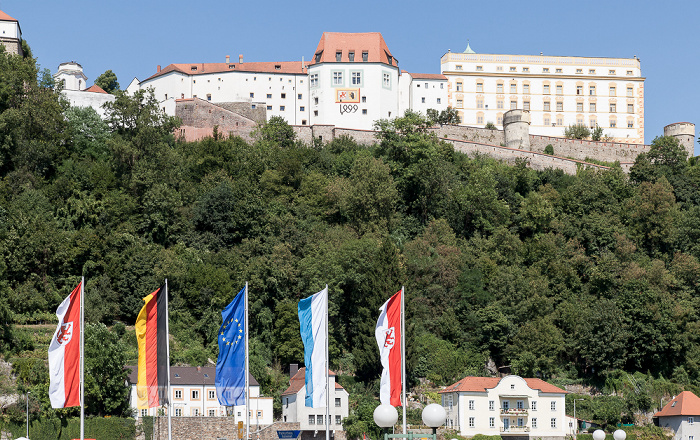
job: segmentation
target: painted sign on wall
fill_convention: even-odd
[[[360,89],[356,88],[348,89],[345,88],[341,89],[336,89],[336,103],[360,103]]]

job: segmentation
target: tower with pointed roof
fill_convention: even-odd
[[[21,29],[18,20],[12,17],[0,10],[0,45],[5,46],[5,51],[9,53],[23,55],[22,44],[22,38]]]

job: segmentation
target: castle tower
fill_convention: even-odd
[[[21,29],[18,20],[11,17],[2,11],[0,11],[0,44],[4,45],[7,53],[23,55]]]
[[[664,136],[672,136],[679,140],[680,144],[684,146],[690,157],[694,157],[695,133],[695,124],[686,122],[679,122],[677,123],[670,124],[664,127]]]
[[[71,61],[60,64],[57,73],[53,75],[56,82],[63,82],[63,90],[75,90],[79,91],[87,88],[87,77],[84,75],[82,66],[75,61]]]
[[[512,148],[523,149],[530,150],[529,128],[531,121],[529,112],[521,109],[514,109],[505,113],[503,117],[503,122],[505,141],[507,147]]]

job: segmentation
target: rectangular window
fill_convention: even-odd
[[[587,73],[591,74],[595,74],[595,69],[589,69],[589,72]]]
[[[500,125],[502,124],[503,116],[499,114],[498,116],[497,114],[497,124]]]
[[[357,71],[353,71],[351,74],[351,81],[353,85],[361,86],[362,84],[362,77],[361,72]]]
[[[609,75],[615,75],[616,73],[616,71],[614,70],[609,70]]]
[[[141,416],[144,417],[148,415],[148,409],[142,409],[141,412]]]
[[[261,418],[263,414],[262,410],[257,410],[256,415],[257,418]]]
[[[308,423],[311,425],[314,425],[315,423],[315,415],[309,415],[308,419]]]
[[[631,120],[629,120],[627,124],[628,129],[629,128],[633,128],[634,126],[633,121]]]
[[[444,89],[443,88],[444,83],[440,83],[440,89]]]
[[[362,109],[362,113],[363,115],[367,115],[367,109]]]
[[[693,423],[694,425],[694,417],[688,417],[688,424],[692,425]]]
[[[363,62],[367,62],[368,60],[368,53],[367,51],[363,51],[362,54],[362,60]]]
[[[549,101],[546,101],[544,102],[543,111],[550,111],[550,103]]]
[[[511,110],[516,109],[517,109],[517,101],[512,100],[510,103],[510,108]]]
[[[576,94],[578,95],[582,95],[583,93],[583,86],[581,85],[577,85],[576,88]]]
[[[593,113],[596,112],[596,103],[589,103],[589,112]]]
[[[520,410],[524,409],[524,402],[522,400],[518,400],[516,403],[516,408]]]
[[[272,94],[267,94],[266,97],[268,99],[272,99]]]
[[[494,417],[490,417],[489,420],[489,426],[490,428],[494,428],[495,426],[495,419]]]
[[[523,110],[525,110],[529,111],[530,109],[530,101],[524,101],[523,104]]]
[[[302,98],[302,94],[298,94],[298,100],[301,100]]]
[[[616,96],[616,87],[614,86],[610,86],[609,89],[609,95],[612,96]]]
[[[551,401],[550,405],[551,411],[556,411],[556,401]]]
[[[281,93],[281,99],[286,99],[286,93]]]
[[[324,416],[322,415],[317,415],[317,424],[320,425],[324,424]]]
[[[616,128],[616,120],[612,119],[614,120],[610,120],[610,128]]]
[[[475,418],[473,417],[469,417],[469,426],[470,428],[474,428],[475,424]]]
[[[509,401],[505,400],[502,403],[502,409],[504,410],[508,410],[509,408]]]
[[[437,98],[437,104],[441,104],[441,98]]]
[[[285,106],[280,106],[280,111],[285,111]]]
[[[182,390],[175,390],[174,393],[174,398],[177,399],[182,399]]]
[[[563,95],[563,85],[556,85],[556,94],[559,95]]]
[[[456,90],[457,92],[461,92],[463,89],[463,83],[461,81],[457,81],[456,86]]]
[[[199,390],[192,390],[191,392],[191,396],[192,400],[196,400],[199,399]]]
[[[305,107],[304,106],[300,106],[299,109],[300,112],[304,112],[305,111]]]
[[[425,83],[425,88],[428,89],[429,87],[428,83]]]
[[[216,413],[217,412],[213,409],[209,409],[208,412],[208,416],[211,417],[215,417]]]
[[[519,427],[523,427],[524,425],[524,419],[522,418],[518,418],[517,421],[517,426]]]
[[[502,83],[498,83],[500,84],[497,84],[497,93],[498,93],[502,94],[504,89]]]
[[[550,94],[550,85],[546,84],[544,85],[543,86],[543,94]]]
[[[199,416],[199,408],[192,408],[192,416]]]
[[[476,66],[476,71],[483,71],[483,66]]]
[[[251,109],[256,109],[256,104],[252,104],[251,107]]]
[[[313,87],[318,87],[319,83],[318,82],[318,74],[314,74],[310,75],[310,86]]]
[[[483,84],[482,82],[478,82],[476,85],[476,91],[480,93],[484,92],[483,91]]]
[[[592,85],[593,86],[589,86],[589,95],[594,96],[596,95],[596,86]]]
[[[529,94],[530,92],[530,88],[529,84],[524,84],[523,87],[523,94]]]
[[[477,108],[484,108],[484,103],[483,99],[477,99]]]
[[[391,79],[389,74],[387,73],[383,73],[383,83],[382,83],[384,87],[390,87],[391,85]]]
[[[560,112],[563,111],[563,102],[560,101],[556,103],[556,111]]]
[[[317,104],[319,103],[319,99],[318,97],[314,97],[314,104],[318,105]]]
[[[512,94],[516,94],[517,92],[517,84],[510,84],[510,93]]]
[[[457,99],[456,102],[456,107],[459,108],[463,108],[463,100],[461,99]]]
[[[425,97],[420,98],[423,100],[420,102],[424,103],[427,102],[425,100]]]
[[[333,85],[343,85],[343,72],[341,71],[335,71],[332,73],[332,77]]]
[[[581,74],[583,73],[583,69],[576,69],[576,74]]]
[[[335,398],[335,407],[341,407],[341,398]]]
[[[550,424],[551,428],[556,428],[557,426],[556,418],[551,418]]]
[[[503,109],[504,107],[504,101],[502,100],[498,100],[497,103],[497,108],[499,109]]]
[[[633,75],[633,71],[632,70],[628,70],[627,69],[626,74],[630,76]]]
[[[208,390],[208,399],[211,400],[215,399],[216,397],[216,395],[215,390]]]
[[[559,117],[557,119],[557,125],[562,126],[563,126],[563,118]]]
[[[179,417],[182,416],[182,408],[175,408],[175,416]]]
[[[355,55],[354,51],[350,51],[348,54],[348,58],[350,62],[354,62],[354,55]]]
[[[550,124],[550,119],[549,115],[545,115],[543,121],[544,125],[547,126]]]
[[[550,69],[548,68],[543,68],[543,73],[549,73],[550,71]]]
[[[531,420],[531,424],[533,429],[537,428],[537,418],[532,418]]]
[[[633,87],[627,87],[627,95],[628,97],[632,97],[634,96],[633,93]]]
[[[495,408],[495,401],[491,400],[489,402],[489,410],[493,411]]]
[[[526,73],[529,72],[529,67],[523,67],[522,71]]]
[[[367,100],[366,96],[362,96],[361,99],[362,103],[366,103],[367,101]]]
[[[461,65],[456,65],[456,70],[463,70],[463,66]]]
[[[534,399],[531,403],[531,409],[532,411],[536,411],[537,409],[537,401],[534,401]]]
[[[555,73],[563,73],[562,69],[561,68],[557,68],[555,71]]]
[[[335,418],[335,423],[336,425],[340,425],[341,424],[341,420],[342,420],[340,415],[336,415]]]
[[[634,113],[634,104],[627,104],[627,112],[630,113]]]
[[[342,57],[342,51],[337,51],[336,54],[336,62],[340,62]]]
[[[266,110],[271,111],[272,109],[272,105],[267,105],[266,108]]]
[[[509,71],[512,72],[516,72],[517,69],[515,68],[517,67],[511,66],[510,65]]]
[[[580,102],[578,103],[577,104],[576,111],[579,112],[583,112],[583,104],[584,103]]]
[[[610,109],[610,113],[616,113],[616,104],[614,103],[610,103],[609,107]]]

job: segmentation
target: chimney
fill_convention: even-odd
[[[290,364],[290,378],[294,377],[297,373],[299,369],[298,364]]]
[[[243,62],[243,56],[241,53],[239,56],[239,63],[242,64]]]
[[[226,55],[226,64],[230,64],[230,56],[228,55]]]
[[[157,72],[158,74],[161,70],[161,65],[157,65]]]

